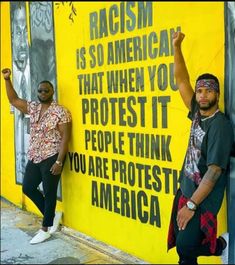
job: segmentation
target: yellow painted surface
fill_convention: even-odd
[[[19,206],[22,205],[22,201],[21,186],[15,184],[15,168],[14,145],[14,139],[13,135],[14,131],[14,127],[13,123],[14,117],[10,112],[10,108],[5,91],[5,82],[1,75],[1,193],[4,197],[13,202]],[[9,4],[6,2],[0,2],[1,12],[1,67],[7,67],[11,68],[11,50],[10,27],[10,19]]]
[[[198,75],[205,72],[210,72],[218,76],[222,89],[224,74],[224,14],[223,3],[183,2],[178,3],[162,2],[154,2],[148,5],[152,20],[147,15],[146,24],[138,27],[138,19],[142,23],[140,4],[134,2],[132,6],[126,2],[73,2],[72,6],[55,1],[54,6],[54,22],[58,94],[58,101],[70,109],[73,119],[72,139],[69,145],[69,153],[62,177],[62,202],[57,205],[64,213],[64,224],[152,263],[163,264],[177,263],[177,256],[174,248],[167,253],[166,242],[173,196],[174,176],[178,178],[188,141],[190,122],[187,118],[187,109],[183,104],[178,92],[174,90],[170,80],[174,83],[170,71],[173,61],[171,42],[171,32],[180,28],[186,35],[183,45],[183,50],[193,86]],[[2,125],[1,142],[7,143],[1,146],[2,157],[1,170],[2,195],[18,205],[21,201],[21,189],[19,185],[15,185],[14,168],[13,115],[9,115],[9,105],[5,93],[1,95],[1,119]],[[9,22],[1,24],[2,39],[2,65],[11,66],[10,44],[9,9],[8,3],[1,3],[2,19]],[[119,84],[117,94],[109,91],[112,87],[107,78],[111,71],[120,73],[125,70],[130,76],[126,91],[121,90]],[[159,156],[154,155],[151,159],[151,140],[142,153],[136,146],[136,140],[131,141],[130,134],[144,138],[145,142],[152,137],[160,142]],[[115,44],[126,45],[126,57],[115,64]],[[219,234],[226,230],[225,203],[219,214]],[[158,37],[153,45],[157,55],[153,60],[149,50],[145,51],[151,36]],[[143,84],[137,92],[135,87],[139,85],[135,72],[142,69],[144,78]],[[219,258],[200,258],[200,263],[211,264],[220,263]],[[110,196],[106,206],[101,200],[102,187]],[[92,91],[85,90],[82,76],[90,79]],[[37,211],[29,200],[24,198],[27,209],[31,211]],[[166,86],[161,90],[161,77],[166,73]],[[81,169],[81,156],[85,160],[86,170]],[[69,18],[73,6],[74,10],[73,22]],[[149,77],[149,69],[157,71]],[[109,143],[106,151],[104,142],[105,138]],[[223,88],[220,105],[223,109]],[[113,25],[108,18],[114,14]],[[93,58],[97,62],[93,68]],[[163,145],[168,153],[161,149]],[[163,108],[163,101],[168,102]],[[4,82],[1,78],[1,85],[4,86]],[[88,142],[88,135],[92,137]],[[102,56],[97,55],[98,50]],[[136,56],[136,60],[131,59]]]

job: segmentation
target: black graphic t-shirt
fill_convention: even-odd
[[[191,129],[187,152],[185,158],[179,181],[181,190],[185,197],[190,198],[196,190],[208,168],[209,165],[213,164],[222,168],[222,173],[219,178],[210,194],[208,196],[200,205],[204,210],[209,209],[212,213],[216,215],[221,207],[226,183],[226,171],[228,166],[229,158],[231,151],[233,139],[233,132],[231,123],[222,112],[218,111],[204,120],[200,114],[198,106],[194,95],[191,105],[191,111],[188,116],[192,121]]]

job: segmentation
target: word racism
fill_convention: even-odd
[[[89,66],[91,68],[100,67],[104,65],[114,65],[139,61],[152,60],[173,55],[172,38],[174,32],[181,30],[178,25],[176,29],[172,28],[169,30],[163,29],[158,33],[154,31],[140,36],[129,37],[113,41],[100,43],[96,45],[90,45],[88,48],[82,47],[76,50],[76,55],[77,69],[85,69]],[[100,12],[94,12],[90,14],[90,39],[92,40],[104,38],[110,35],[115,35],[118,33],[127,33],[137,29],[138,30],[148,27],[153,27],[153,13],[152,2],[142,3],[144,2],[121,2],[119,11],[118,5],[114,4],[109,10],[108,15],[109,19],[107,19],[107,13],[106,9],[101,9]],[[137,7],[136,11],[138,15],[135,14],[132,9],[137,3]],[[106,50],[107,52],[106,59],[104,55]],[[126,14],[122,13],[126,10]],[[121,21],[117,21],[119,17]]]
[[[105,37],[108,37],[108,35],[114,35],[119,32],[121,33],[130,32],[136,29],[140,29],[152,26],[153,22],[153,15],[152,2],[146,2],[148,3],[140,2],[121,2],[119,5],[115,4],[110,7],[108,11],[105,8],[100,10],[99,12],[94,12],[90,13],[90,39],[92,40]]]
[[[93,178],[92,183],[91,199],[92,205],[111,211],[132,219],[138,219],[142,223],[147,223],[161,228],[161,221],[160,206],[158,196],[154,195],[149,195],[149,192],[154,194],[162,192],[166,194],[175,194],[178,187],[178,183],[177,181],[180,173],[178,170],[164,167],[155,166],[131,162],[127,162],[123,160],[110,159],[98,156],[87,156],[84,154],[79,154],[76,152],[69,152],[69,163],[71,171],[81,172],[86,176],[90,176]]]

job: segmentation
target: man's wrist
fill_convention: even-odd
[[[176,50],[181,50],[181,45],[175,45],[172,47]]]
[[[186,204],[187,208],[192,211],[196,211],[198,207],[198,206],[193,200],[189,199]]]
[[[58,160],[57,159],[55,163],[60,166],[62,166],[64,164],[60,161]]]

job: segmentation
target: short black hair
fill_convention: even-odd
[[[38,86],[43,83],[46,83],[50,85],[53,90],[54,90],[53,84],[49,81],[48,80],[45,80],[41,81],[38,85]]]
[[[201,75],[197,78],[196,83],[200,80],[205,79],[211,79],[215,81],[217,83],[218,87],[218,91],[220,91],[220,87],[218,78],[214,75],[209,73],[205,73]]]

